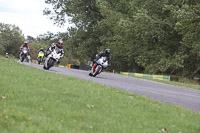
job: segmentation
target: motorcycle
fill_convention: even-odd
[[[48,55],[48,56],[45,60],[43,68],[47,70],[50,70],[48,69],[52,67],[57,63],[58,63],[61,57],[61,53],[60,49],[56,48]]]
[[[38,64],[40,64],[43,60],[44,56],[44,52],[40,51],[37,58],[38,58]]]
[[[108,64],[108,62],[107,57],[102,57],[96,61],[92,67],[90,72],[89,75],[89,76],[93,76],[94,77],[99,74],[105,69],[107,68]]]
[[[25,47],[23,47],[20,54],[20,61],[23,62],[26,58],[26,62],[29,62],[30,58],[28,54],[28,49]]]

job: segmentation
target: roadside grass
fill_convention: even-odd
[[[172,105],[164,104],[139,96],[113,88],[97,84],[93,82],[62,75],[51,73],[26,66],[8,59],[0,58],[0,132],[3,133],[60,133],[131,133],[162,133],[164,129],[171,133],[200,133],[200,114],[195,112]]]
[[[161,82],[162,83],[174,85],[178,86],[182,86],[183,87],[196,89],[200,90],[200,85],[192,84],[184,83],[172,81],[166,81],[156,80],[152,80],[154,81]]]
[[[183,79],[182,77],[182,81],[187,83],[178,82],[174,81],[166,81],[154,79],[148,78],[139,77],[133,76],[132,77],[144,79],[154,81],[163,83],[172,85],[181,86],[183,87],[196,89],[200,90],[200,85],[195,84],[195,82],[191,80],[192,81],[185,81],[189,79]],[[106,73],[113,74],[122,75],[119,73],[115,73],[107,72],[103,72]]]
[[[200,85],[185,83],[178,82],[172,81],[166,81],[154,79],[139,77],[135,77],[138,78],[149,80],[163,83],[177,86],[182,86],[183,87],[195,89],[200,90]]]

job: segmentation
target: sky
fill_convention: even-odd
[[[61,27],[61,28],[56,25],[54,25],[54,21],[49,19],[48,18],[46,15],[43,15],[43,9],[44,11],[45,7],[49,7],[51,6],[47,4],[46,5],[45,0],[0,0],[0,23],[11,24],[17,26],[22,30],[22,35],[23,33],[25,37],[28,36],[28,35],[34,37],[35,39],[38,35],[47,33],[47,31],[49,31],[55,34],[55,33],[59,32],[63,32],[67,31],[67,25],[69,24],[65,24],[65,26]]]

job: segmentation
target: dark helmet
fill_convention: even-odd
[[[61,40],[59,40],[57,45],[60,49],[62,47],[63,41]]]
[[[108,56],[110,53],[110,49],[106,49],[105,52]]]

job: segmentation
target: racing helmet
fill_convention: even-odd
[[[61,40],[59,40],[57,45],[60,49],[62,47],[63,41]]]
[[[106,49],[105,52],[108,56],[110,53],[110,49]]]
[[[27,46],[28,42],[26,41],[25,40],[24,45]]]

